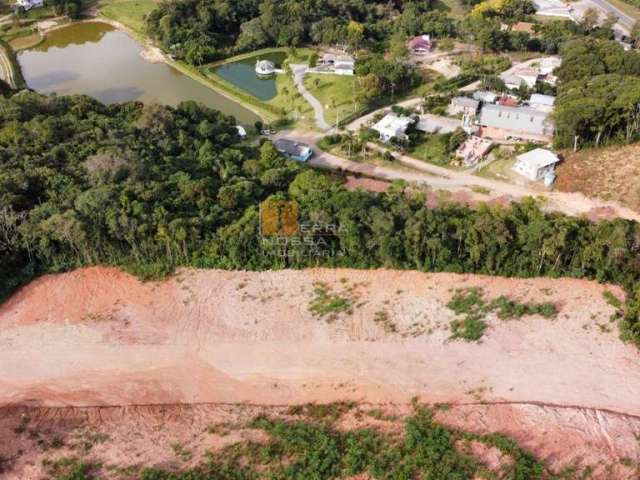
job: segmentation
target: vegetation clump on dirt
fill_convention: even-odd
[[[303,407],[297,414],[310,414],[302,418],[259,416],[250,421],[245,427],[267,433],[267,441],[241,440],[210,453],[205,464],[183,470],[171,470],[140,467],[137,478],[144,480],[189,480],[328,479],[342,479],[365,474],[374,479],[426,478],[439,480],[478,478],[513,479],[556,479],[540,461],[522,449],[512,440],[498,434],[484,435],[474,434],[447,427],[436,422],[431,410],[415,403],[413,415],[406,419],[403,431],[384,432],[380,429],[368,427],[345,429],[338,426],[341,416],[354,407],[344,404],[324,406],[318,417],[318,406]],[[98,462],[88,462],[75,457],[60,459],[49,464],[49,473],[54,480],[95,480],[101,477],[103,466]],[[495,450],[505,459],[498,465],[490,465],[472,451],[473,443]]]
[[[452,333],[452,338],[470,341],[477,341],[482,337],[487,327],[485,317],[490,313],[494,312],[499,319],[504,320],[518,319],[528,315],[540,315],[546,318],[554,318],[557,314],[557,308],[552,302],[534,303],[523,303],[510,299],[503,295],[488,302],[484,299],[482,290],[477,288],[470,289],[458,290],[447,304],[448,308],[458,315],[463,315],[462,319],[453,320],[450,325]]]

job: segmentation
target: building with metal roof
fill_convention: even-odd
[[[549,117],[549,112],[537,110],[529,107],[519,107],[488,104],[483,106],[480,115],[479,122],[483,131],[483,136],[496,139],[517,139],[546,141],[550,140],[553,135],[554,131],[553,125]]]

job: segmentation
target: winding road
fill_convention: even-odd
[[[333,127],[325,120],[323,107],[319,100],[312,95],[306,88],[304,85],[304,76],[306,73],[308,67],[304,64],[292,64],[291,67],[294,78],[294,83],[299,92],[312,107],[314,111],[316,125],[322,130],[326,132],[333,130]]]

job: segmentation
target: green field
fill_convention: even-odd
[[[440,165],[447,165],[449,162],[448,145],[449,135],[436,134],[434,135],[425,135],[423,141],[410,150],[410,156],[417,159]]]
[[[45,39],[38,33],[36,32],[31,34],[17,37],[8,42],[14,51],[16,51],[31,48],[37,45]]]
[[[138,33],[144,33],[144,16],[153,10],[157,3],[152,0],[106,0],[99,4],[100,11],[106,17],[110,19],[121,23]]]
[[[348,115],[363,109],[363,107],[354,101],[356,94],[356,84],[357,80],[355,76],[346,76],[322,74],[309,74],[305,76],[304,84],[308,91],[321,102],[324,107],[325,118],[329,124],[333,124],[338,120],[343,119]]]

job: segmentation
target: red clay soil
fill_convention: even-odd
[[[29,419],[61,419],[62,425],[101,429],[107,421],[110,440],[104,446],[120,462],[162,459],[168,447],[155,436],[188,437],[213,419],[226,404],[282,405],[350,399],[362,402],[392,404],[401,409],[415,396],[428,403],[445,402],[456,406],[437,414],[443,422],[469,430],[506,433],[557,469],[576,463],[595,466],[596,478],[636,478],[625,465],[640,463],[640,353],[635,347],[622,343],[611,319],[616,310],[603,299],[604,291],[623,299],[619,287],[572,279],[508,279],[482,276],[389,271],[325,270],[258,272],[184,270],[166,281],[144,283],[115,269],[89,268],[66,274],[40,277],[0,306],[0,406],[1,458],[13,458],[18,444],[12,425],[27,411]],[[481,287],[487,300],[503,295],[522,301],[551,302],[559,309],[555,320],[534,316],[504,322],[490,313],[487,332],[478,344],[451,340],[449,323],[456,317],[446,305],[458,288]],[[352,301],[352,311],[320,318],[310,312],[316,282],[323,282],[332,293]],[[41,478],[37,460],[46,453],[34,453],[18,460],[10,478]],[[161,433],[152,428],[158,421],[170,426]],[[140,431],[141,439],[134,439],[130,431]]]

